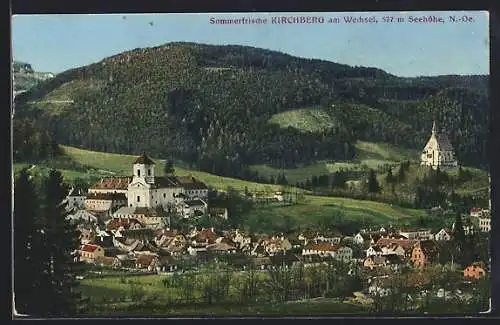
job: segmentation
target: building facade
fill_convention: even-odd
[[[421,165],[425,166],[429,166],[434,169],[441,168],[446,168],[459,166],[455,156],[454,150],[449,140],[444,131],[438,132],[435,121],[433,123],[431,136],[423,150],[421,157]]]

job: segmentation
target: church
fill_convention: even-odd
[[[421,165],[425,166],[429,166],[434,169],[440,168],[444,168],[457,167],[458,163],[455,157],[454,150],[445,132],[443,131],[441,132],[437,131],[435,120],[433,123],[431,136],[423,150],[421,157]]]
[[[105,177],[93,185],[89,190],[88,198],[96,196],[110,196],[122,195],[125,201],[119,206],[126,206],[130,208],[151,208],[162,207],[166,210],[170,204],[176,204],[176,199],[181,196],[188,200],[193,200],[197,199],[206,200],[208,196],[208,187],[202,182],[190,176],[176,176],[172,175],[160,176],[155,176],[155,162],[145,154],[137,158],[133,164],[133,176],[123,177]]]

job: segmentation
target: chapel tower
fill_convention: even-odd
[[[421,165],[428,166],[434,169],[443,168],[456,167],[458,164],[457,159],[456,161],[454,150],[444,130],[440,132],[438,130],[435,121],[433,121],[431,136],[428,141],[422,153],[421,158]]]

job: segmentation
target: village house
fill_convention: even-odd
[[[171,243],[176,244],[174,243],[179,243],[183,244],[186,243],[186,239],[184,235],[178,231],[176,230],[172,230],[168,228],[164,228],[162,229],[158,229],[156,232],[156,236],[154,240],[155,244],[159,247],[163,246],[167,246]]]
[[[306,245],[302,251],[302,255],[314,255],[325,256],[330,255],[328,256],[334,257],[340,247],[341,246],[327,243],[320,243],[316,244],[314,243],[310,243]]]
[[[76,228],[78,229],[80,233],[79,235],[80,243],[83,244],[90,244],[94,243],[96,238],[95,235],[94,229],[92,227],[86,228],[88,227],[80,227]]]
[[[400,266],[403,262],[401,259],[401,257],[396,254],[389,254],[384,256],[376,255],[371,255],[364,260],[363,265],[364,267],[372,270],[379,267],[388,267],[394,271],[399,270]]]
[[[126,218],[120,218],[116,219],[110,219],[106,224],[106,230],[110,232],[116,237],[116,231],[127,229],[138,229],[143,228],[142,224],[137,220],[136,219]]]
[[[358,232],[353,238],[353,240],[355,244],[360,246],[368,244],[370,244],[370,245],[374,243],[373,237],[370,234]]]
[[[439,253],[438,248],[433,240],[427,240],[425,241],[419,241],[414,247],[412,251],[411,260],[414,266],[421,268],[429,265],[438,261]]]
[[[340,244],[341,240],[342,240],[343,236],[340,232],[326,232],[321,234],[317,234],[314,240],[316,243],[320,242],[324,242],[334,244]]]
[[[209,207],[209,214],[212,216],[217,217],[228,220],[228,209],[226,208],[215,207],[211,207],[210,209]]]
[[[113,211],[118,208],[126,205],[127,201],[126,195],[122,193],[90,193],[86,195],[85,204],[85,209],[95,211]]]
[[[231,237],[232,241],[239,245],[239,248],[242,249],[245,247],[249,246],[251,244],[252,240],[251,236],[246,235],[245,233],[240,231],[238,229],[232,234],[230,234],[230,239]]]
[[[476,227],[482,232],[490,232],[491,230],[491,211],[490,209],[478,208],[472,208],[470,212],[470,216],[475,222]]]
[[[208,204],[204,201],[200,199],[193,199],[195,200],[185,201],[182,205],[182,213],[184,218],[186,218],[205,215],[207,212],[208,208]]]
[[[214,228],[211,228],[207,229],[203,228],[199,231],[195,229],[193,231],[190,235],[191,243],[194,245],[200,245],[200,244],[204,245],[213,244],[218,237],[216,233]]]
[[[316,232],[310,231],[306,231],[301,233],[297,236],[298,240],[302,241],[304,245],[306,245],[310,242],[315,240],[313,239],[316,238],[319,234]]]
[[[95,194],[99,193],[106,194],[121,193],[127,195],[127,188],[132,179],[131,177],[104,177],[98,182],[92,185],[89,189],[89,194],[93,193]]]
[[[160,256],[159,259],[160,268],[161,272],[173,272],[180,269],[180,262],[172,256]]]
[[[208,197],[208,189],[207,185],[191,176],[178,176],[176,179],[178,184],[183,188],[183,192],[189,200],[193,200],[197,199],[206,200]]]
[[[418,230],[401,230],[399,231],[399,235],[403,236],[405,238],[411,240],[429,240],[433,238],[433,236],[430,229],[420,229]]]
[[[291,243],[289,241],[286,237],[282,236],[273,236],[272,238],[264,242],[265,247],[265,251],[270,255],[274,255],[279,253],[283,253],[291,249],[292,247]]]
[[[471,265],[464,269],[463,274],[464,274],[464,278],[469,279],[479,279],[484,276],[486,275],[486,270],[485,266],[481,263],[475,263]]]
[[[107,266],[118,267],[122,266],[122,264],[120,260],[115,256],[97,256],[95,260],[94,259],[94,264],[102,266]]]
[[[455,156],[454,150],[445,132],[439,132],[434,121],[433,123],[431,136],[423,150],[421,157],[421,165],[425,166],[429,166],[434,169],[440,168],[453,167],[457,167],[458,163]]]
[[[441,230],[434,235],[434,240],[439,241],[447,241],[451,240],[452,236],[452,234],[451,230],[443,228]]]
[[[477,221],[478,227],[481,232],[490,232],[491,230],[491,219],[488,215],[488,217],[479,217]]]
[[[104,257],[104,250],[101,246],[89,244],[85,244],[80,246],[79,252],[80,261],[94,263],[97,257]]]
[[[219,243],[210,244],[206,246],[206,248],[207,252],[211,252],[217,254],[234,254],[238,251],[236,247],[229,244],[223,242],[219,242]]]
[[[66,219],[70,221],[70,223],[75,224],[82,222],[92,223],[97,224],[98,222],[98,218],[93,214],[85,210],[78,210],[74,213],[66,215]]]
[[[402,257],[403,259],[411,257],[413,248],[418,241],[414,240],[404,239],[380,238],[375,244],[382,249],[383,255],[388,254],[396,254]]]
[[[69,193],[66,198],[67,206],[67,210],[69,211],[83,209],[85,208],[85,201],[87,193],[88,192],[79,187],[72,187],[69,192]]]
[[[366,251],[366,256],[367,258],[371,256],[379,256],[383,255],[383,253],[382,249],[378,246],[374,245],[371,245]]]
[[[476,218],[477,218],[488,216],[488,218],[491,214],[490,210],[489,209],[481,208],[472,208],[470,211],[470,216]]]
[[[349,262],[352,260],[353,250],[349,247],[345,246],[341,246],[337,251],[334,257],[336,258],[334,259],[344,262]]]
[[[156,271],[156,272],[160,271],[161,266],[160,265],[160,260],[158,256],[150,254],[142,254],[144,255],[139,255],[136,260],[135,263],[136,268],[141,269],[146,269],[149,271]]]

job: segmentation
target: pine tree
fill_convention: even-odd
[[[35,233],[35,216],[38,212],[37,209],[38,205],[35,187],[29,176],[27,169],[23,169],[20,174],[14,186],[14,216],[13,220],[14,234],[14,279],[15,309],[18,313],[25,314],[31,314],[34,305],[36,307],[36,302],[33,298],[34,276],[33,272],[34,268],[34,263],[32,250],[34,242],[33,241]]]
[[[390,184],[394,182],[394,177],[392,173],[392,168],[389,168],[387,172],[386,178],[385,179],[386,183]]]
[[[372,169],[371,168],[369,172],[368,183],[368,192],[371,193],[378,193],[380,190],[380,186],[377,180],[375,171]]]
[[[67,193],[61,173],[55,170],[51,170],[43,185],[44,204],[43,209],[43,217],[45,225],[42,239],[45,241],[45,252],[41,253],[42,261],[42,270],[48,279],[48,283],[41,283],[42,292],[46,302],[45,308],[40,310],[43,316],[67,316],[74,315],[76,311],[78,296],[74,289],[77,284],[75,280],[74,267],[76,266],[74,252],[78,247],[79,242],[77,232],[66,219],[67,213],[65,210],[65,204],[62,203]]]
[[[461,213],[457,212],[453,229],[453,239],[457,248],[457,250],[459,253],[463,250],[465,243],[465,233],[462,221]]]
[[[398,171],[398,178],[397,176],[398,182],[403,182],[405,180],[406,176],[405,169],[403,165],[404,164],[401,164]]]

